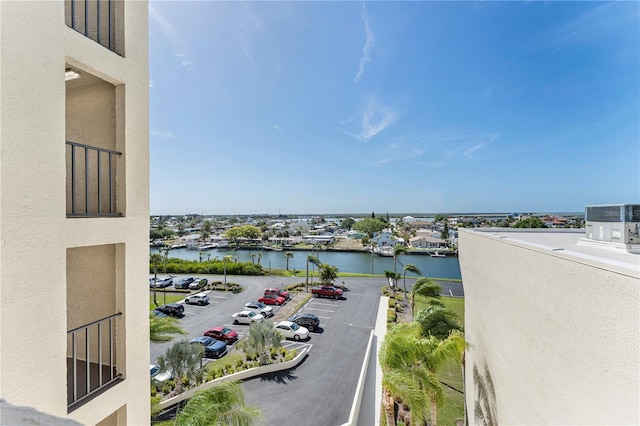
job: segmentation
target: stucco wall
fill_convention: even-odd
[[[38,1],[1,1],[0,6],[0,228],[0,338],[0,396],[15,405],[32,407],[55,416],[75,419],[83,424],[95,424],[118,411],[118,424],[145,424],[149,422],[148,333],[148,291],[145,284],[148,274],[149,161],[148,152],[148,26],[147,3],[143,1],[119,2],[117,7],[124,7],[125,27],[126,57],[119,56],[66,26],[64,2]],[[67,415],[66,385],[67,323],[67,249],[88,246],[111,247],[109,279],[116,284],[108,304],[122,310],[126,332],[117,337],[126,372],[124,381]],[[115,134],[115,149],[123,152],[118,197],[125,216],[118,218],[66,218],[66,167],[65,163],[66,115],[78,112],[65,112],[65,92],[64,71],[68,64],[103,79],[113,87],[105,113],[97,115],[111,117],[110,132]],[[97,292],[94,300],[83,299],[83,303],[101,304]],[[95,119],[91,113],[85,120]]]
[[[636,276],[614,272],[554,252],[507,241],[487,234],[464,230],[460,234],[460,262],[465,291],[465,336],[470,346],[466,356],[466,395],[470,424],[482,424],[474,415],[478,387],[473,378],[473,367],[477,366],[481,374],[488,368],[494,385],[498,424],[638,424],[640,395],[639,368],[640,353],[639,346],[639,280]]]

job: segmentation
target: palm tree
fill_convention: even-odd
[[[156,253],[150,255],[150,260],[153,265],[154,274],[153,289],[153,301],[156,307],[158,307],[159,306],[157,300],[156,289],[158,266],[163,259],[163,258],[160,254]]]
[[[288,272],[289,268],[289,259],[292,258],[293,258],[294,254],[290,251],[288,251],[284,253],[284,255],[286,262],[286,269]]]
[[[422,331],[421,332],[424,337],[431,336],[441,339],[446,339],[453,330],[463,331],[461,325],[456,321],[457,315],[444,306],[440,306],[436,304],[431,304],[427,307],[419,312],[415,321],[420,325]]]
[[[415,296],[418,295],[425,297],[430,297],[439,298],[442,287],[428,278],[422,277],[417,280],[412,287],[411,309],[412,319],[414,315],[415,300]]]
[[[231,259],[234,258],[230,255],[227,255],[223,257],[224,280],[224,284],[226,287],[227,283],[227,267],[226,269],[227,261],[233,260]]]
[[[150,341],[157,343],[171,341],[174,337],[170,334],[187,334],[175,318],[167,317],[159,318],[154,315],[150,315],[149,325],[150,323]]]
[[[397,284],[398,278],[399,280],[400,275],[392,271],[385,270],[385,276],[387,279],[389,281],[392,293],[392,296],[395,297],[395,295]]]
[[[261,250],[259,253],[258,251],[257,259],[258,259],[257,263],[260,264],[261,262],[262,254]]]
[[[251,256],[252,264],[255,264],[255,258],[256,254],[254,253],[252,253]]]
[[[398,257],[399,255],[408,253],[408,249],[404,245],[398,244],[396,244],[393,249],[394,267],[394,273],[397,273],[397,266],[396,268]]]
[[[319,265],[319,277],[323,285],[330,285],[338,276],[339,269],[335,266],[324,263]]]
[[[186,378],[190,381],[196,378],[196,373],[201,363],[201,359],[204,354],[204,349],[202,345],[196,344],[192,345],[186,339],[176,343],[169,348],[165,354],[157,357],[157,363],[160,367],[161,371],[171,371],[175,379],[175,394],[180,394],[183,390],[184,386],[182,378]]]
[[[319,266],[320,262],[318,258],[312,255],[308,255],[307,257],[306,268],[306,290],[308,293],[309,279],[309,263],[311,263],[314,265]]]
[[[206,390],[197,392],[188,402],[183,409],[179,411],[175,419],[175,426],[200,426],[221,425],[250,426],[262,420],[262,413],[255,407],[246,405],[244,394],[240,385],[234,382],[220,384]]]
[[[282,343],[283,337],[274,326],[273,322],[269,320],[265,321],[250,324],[247,338],[241,343],[241,347],[249,353],[257,353],[260,361],[261,366],[270,363],[270,348],[278,348],[282,347]]]
[[[380,350],[379,359],[383,372],[383,388],[385,393],[384,400],[388,425],[394,425],[393,406],[389,407],[389,400],[394,397],[401,398],[411,411],[412,423],[422,424],[426,416],[426,406],[431,405],[431,425],[437,426],[437,407],[442,404],[443,398],[442,386],[436,374],[439,367],[450,360],[459,361],[466,345],[461,334],[457,332],[452,333],[446,340],[440,340],[432,336],[426,338],[420,337],[420,327],[415,323],[401,323],[391,328],[385,337]]]
[[[372,264],[371,275],[375,274],[374,273],[374,261],[375,247],[377,246],[377,242],[373,241],[371,243],[371,260]]]
[[[407,291],[406,284],[406,276],[407,272],[410,272],[416,274],[421,274],[421,271],[415,265],[411,264],[406,264],[408,265],[403,266],[403,286],[405,298],[406,298]]]

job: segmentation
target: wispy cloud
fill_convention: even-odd
[[[392,108],[379,102],[374,96],[367,96],[365,100],[364,105],[360,114],[361,119],[357,123],[359,127],[358,131],[354,133],[345,130],[346,133],[360,140],[367,140],[375,136],[396,122],[400,115]]]
[[[472,160],[474,157],[475,153],[484,147],[486,145],[483,143],[478,143],[464,150],[462,154],[465,159],[468,160]]]
[[[150,88],[154,87],[154,81],[151,79],[149,79],[149,86]]]
[[[282,131],[282,127],[276,124],[270,124],[270,127],[276,130],[281,131]]]
[[[361,81],[362,76],[364,72],[366,65],[370,60],[370,54],[375,42],[375,35],[369,24],[369,19],[368,12],[365,5],[363,0],[361,15],[364,27],[365,35],[365,43],[363,48],[358,71],[353,80],[356,84]]]
[[[149,3],[148,8],[150,19],[156,24],[171,46],[176,57],[178,57],[182,66],[189,66],[193,64],[193,60],[189,58],[186,53],[189,49],[188,45],[181,36],[174,26],[158,9],[153,3]]]
[[[554,51],[559,51],[570,46],[599,40],[612,36],[623,34],[628,28],[630,37],[637,33],[638,17],[638,9],[633,2],[612,2],[599,5],[565,22],[561,25],[539,34],[532,41],[534,49],[548,49]]]
[[[154,130],[150,131],[150,135],[157,138],[170,139],[174,138],[175,137],[173,133],[170,131],[152,131]]]

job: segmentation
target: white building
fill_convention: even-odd
[[[469,344],[466,355],[465,394],[470,424],[485,424],[490,416],[496,424],[574,425],[583,424],[640,424],[640,255],[629,253],[630,245],[606,245],[585,237],[585,230],[558,230],[460,229],[459,258],[465,290],[465,337]],[[473,413],[480,401],[489,402],[481,405],[481,415]]]
[[[14,406],[28,407],[56,417],[74,420],[86,425],[140,425],[149,423],[148,328],[148,233],[149,215],[148,102],[148,14],[146,1],[98,0],[91,1],[68,0],[64,1],[0,1],[1,72],[0,97],[0,232],[0,318],[1,322],[0,397]]]

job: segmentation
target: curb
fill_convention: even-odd
[[[194,396],[197,391],[208,389],[220,383],[238,381],[244,380],[265,374],[288,369],[293,368],[300,364],[308,354],[310,348],[306,347],[300,350],[300,352],[293,360],[275,364],[271,364],[264,366],[255,367],[215,379],[193,388],[189,389],[183,393],[161,402],[158,406],[161,409],[166,409]]]

